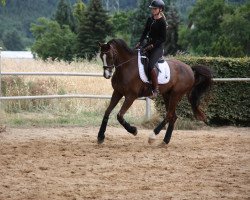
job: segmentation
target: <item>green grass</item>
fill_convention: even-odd
[[[3,120],[2,120],[5,125],[12,127],[28,127],[32,126],[41,127],[67,126],[100,126],[102,121],[103,115],[105,113],[95,112],[88,112],[84,111],[86,112],[74,113],[59,113],[37,112],[31,112],[9,113],[5,113],[4,116]],[[139,119],[129,115],[124,116],[128,122],[138,126],[142,125],[141,124],[143,119]],[[114,113],[110,115],[109,125],[114,126],[118,126],[119,124],[116,118],[116,114]]]

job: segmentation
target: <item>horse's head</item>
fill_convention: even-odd
[[[101,57],[103,64],[104,73],[103,75],[106,79],[110,79],[112,76],[113,70],[115,66],[115,51],[114,49],[109,43],[105,44],[99,43],[99,45],[101,49],[100,57]]]

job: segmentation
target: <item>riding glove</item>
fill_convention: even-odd
[[[139,49],[141,44],[140,42],[136,44],[135,49]]]
[[[151,45],[149,45],[143,49],[143,53],[145,53],[150,50],[153,49],[153,48],[154,47],[152,43]]]

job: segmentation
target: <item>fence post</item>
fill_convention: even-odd
[[[1,72],[2,68],[2,48],[0,45],[0,98],[2,97],[2,84],[1,86],[2,78],[2,70]],[[0,99],[0,129],[1,129],[3,116],[2,111],[2,100]],[[1,130],[0,131],[1,133]]]
[[[146,98],[146,119],[147,121],[151,119],[151,99],[147,97]]]
[[[2,70],[1,72],[2,68],[2,48],[0,45],[0,97],[2,97],[2,89],[1,84]],[[0,101],[1,103],[1,99]]]

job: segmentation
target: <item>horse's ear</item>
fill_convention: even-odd
[[[98,43],[99,47],[103,46],[103,43],[99,42]]]

